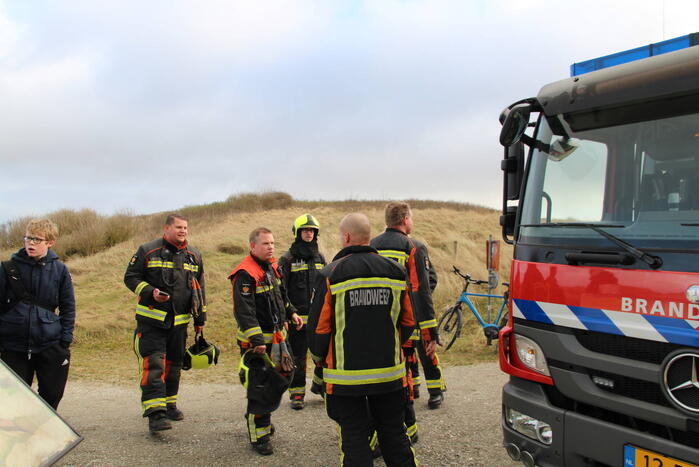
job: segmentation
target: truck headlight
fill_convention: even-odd
[[[550,376],[545,356],[540,346],[533,340],[515,333],[515,345],[518,358],[524,365],[533,370],[547,376]]]
[[[508,407],[506,411],[507,422],[510,427],[519,433],[532,439],[537,440],[542,443],[548,445],[552,444],[553,434],[551,426],[547,423],[524,414]]]

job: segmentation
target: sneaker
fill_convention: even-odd
[[[171,423],[167,418],[164,412],[159,411],[154,413],[153,413],[148,416],[149,420],[149,431],[152,433],[171,429],[172,427]]]
[[[429,396],[428,403],[428,408],[431,409],[435,409],[439,408],[442,404],[444,397],[442,393],[436,393],[438,394],[433,394]]]
[[[168,406],[166,410],[166,417],[171,420],[175,421],[179,421],[184,419],[183,411],[179,410],[176,406]]]
[[[291,400],[291,408],[295,410],[301,410],[303,409],[305,404],[303,396],[295,395]]]
[[[265,440],[267,441],[254,443],[252,445],[253,448],[258,454],[263,455],[269,455],[273,454],[273,450],[271,442],[269,440]]]

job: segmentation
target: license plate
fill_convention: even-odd
[[[624,448],[624,467],[699,467],[695,464],[690,463],[669,457],[650,451],[630,445],[626,445]]]

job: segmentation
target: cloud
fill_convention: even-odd
[[[574,9],[567,2],[430,0],[363,2],[291,1],[247,2],[212,1],[96,2],[75,0],[67,2],[0,2],[0,162],[0,221],[32,210],[91,207],[106,213],[125,208],[146,212],[223,199],[235,192],[269,189],[285,190],[297,197],[314,199],[419,197],[469,201],[498,207],[501,193],[498,113],[514,100],[535,95],[544,83],[567,77],[570,63],[663,39],[663,30],[673,36],[693,32],[691,23],[679,32],[673,26],[681,19],[696,17],[698,5],[667,2],[663,19],[661,3],[594,0]]]

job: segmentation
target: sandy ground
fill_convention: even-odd
[[[185,420],[173,423],[173,429],[156,435],[149,435],[146,419],[141,418],[137,386],[120,386],[70,381],[59,412],[85,439],[57,464],[63,466],[286,466],[332,466],[340,464],[336,425],[326,415],[322,398],[308,393],[306,409],[293,412],[285,399],[272,418],[276,431],[273,441],[274,455],[266,457],[256,454],[249,446],[244,420],[245,400],[242,386],[225,384],[182,384],[178,405],[185,413]],[[501,445],[500,412],[500,391],[507,378],[494,363],[446,368],[448,390],[444,405],[439,410],[428,410],[425,390],[416,402],[419,430],[419,441],[415,447],[422,466],[506,466],[519,465],[510,461]],[[385,465],[381,460],[376,465]]]

